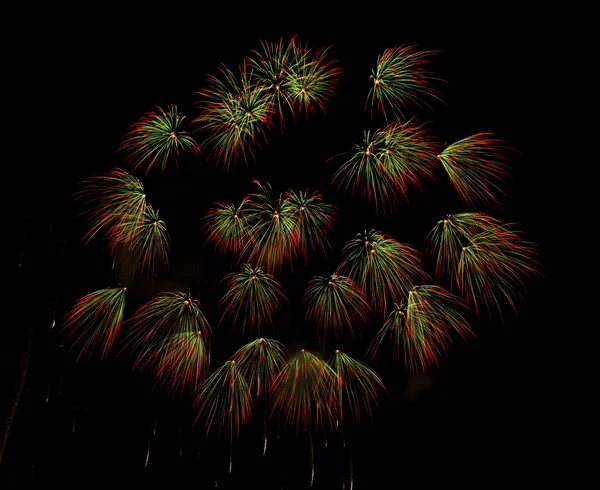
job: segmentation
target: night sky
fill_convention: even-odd
[[[512,222],[540,247],[545,277],[532,280],[515,316],[507,307],[505,318],[469,319],[478,337],[454,344],[447,359],[425,377],[407,377],[403,367],[381,357],[373,364],[389,389],[372,423],[349,429],[355,489],[414,488],[436,483],[471,483],[487,489],[493,482],[510,482],[520,474],[524,485],[537,477],[531,454],[538,453],[546,436],[538,415],[550,374],[541,338],[549,320],[551,270],[548,262],[550,182],[540,150],[544,143],[533,129],[542,124],[537,90],[541,60],[536,56],[538,45],[525,23],[504,12],[481,14],[488,22],[426,21],[423,13],[406,16],[395,27],[384,12],[365,12],[361,24],[324,19],[311,23],[245,22],[243,16],[153,16],[153,22],[116,21],[71,25],[61,22],[40,40],[33,58],[45,72],[36,85],[39,102],[35,125],[50,142],[34,150],[36,163],[19,169],[36,190],[34,199],[20,199],[13,263],[23,254],[23,266],[18,270],[23,318],[8,335],[7,373],[16,371],[29,331],[34,331],[27,379],[3,459],[13,486],[58,484],[72,486],[90,482],[123,481],[138,485],[195,483],[197,488],[231,488],[306,488],[307,436],[287,434],[285,450],[265,463],[255,445],[262,427],[248,427],[235,451],[233,480],[226,481],[227,448],[189,426],[194,415],[188,399],[174,399],[153,389],[149,374],[132,371],[127,356],[111,357],[106,363],[77,363],[57,329],[49,331],[48,306],[54,300],[59,317],[78,298],[94,290],[128,283],[126,316],[162,289],[186,291],[198,298],[216,333],[211,371],[253,336],[216,327],[220,315],[216,304],[224,292],[220,279],[236,265],[205,244],[199,221],[214,202],[236,202],[253,189],[252,178],[271,183],[274,190],[315,189],[339,209],[330,258],[314,255],[279,276],[291,302],[278,316],[289,349],[316,347],[313,331],[303,325],[304,308],[299,299],[309,278],[334,272],[343,244],[361,230],[378,229],[424,252],[426,234],[445,214],[472,211],[461,203],[442,172],[439,182],[427,182],[422,192],[415,188],[393,216],[377,215],[373,207],[330,186],[331,176],[342,160],[325,161],[360,141],[364,130],[380,127],[364,110],[370,74],[378,55],[386,48],[407,44],[440,51],[431,67],[445,82],[439,86],[446,104],[433,101],[431,109],[414,110],[414,114],[445,145],[478,132],[491,132],[517,150],[511,154],[512,177],[502,209],[481,209],[506,222]],[[226,172],[204,157],[184,157],[164,174],[138,175],[172,238],[171,269],[152,282],[140,276],[130,279],[111,270],[112,260],[99,240],[84,248],[80,242],[86,223],[77,217],[83,209],[71,198],[78,182],[88,175],[127,166],[117,148],[129,126],[148,111],[174,103],[190,120],[197,116],[195,91],[204,86],[206,74],[217,74],[220,62],[232,69],[264,41],[286,40],[294,34],[314,48],[331,45],[330,57],[343,70],[337,90],[326,111],[287,120],[284,131],[270,130],[254,161]],[[316,441],[316,488],[341,489],[340,475],[348,469],[337,453],[324,451],[322,438]],[[376,328],[373,324],[361,341],[343,341],[343,351],[360,358]],[[143,469],[148,434],[156,420],[158,437],[147,468]],[[432,272],[432,261],[425,256],[425,266]]]

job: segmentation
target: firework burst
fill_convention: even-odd
[[[284,199],[289,203],[290,211],[298,217],[300,241],[301,250],[306,260],[308,249],[314,251],[319,250],[325,253],[331,250],[331,246],[329,242],[329,237],[332,233],[336,209],[333,205],[324,202],[321,194],[317,192],[301,191],[288,190],[284,195]]]
[[[438,157],[447,173],[452,184],[463,203],[475,208],[480,203],[488,207],[501,204],[501,197],[507,196],[500,186],[508,180],[510,174],[506,152],[510,147],[490,133],[478,133],[451,144],[440,153]]]
[[[286,425],[295,426],[297,430],[309,427],[333,426],[335,422],[338,378],[336,374],[327,363],[315,355],[302,349],[299,353],[292,355],[287,361],[281,370],[274,383],[273,409],[272,414],[280,411]]]
[[[486,230],[474,236],[461,250],[457,268],[456,280],[460,294],[475,311],[476,316],[481,316],[481,309],[485,305],[490,316],[496,311],[502,317],[502,303],[507,302],[516,314],[516,299],[522,299],[525,288],[525,281],[537,275],[541,275],[541,266],[539,262],[537,249],[534,244],[524,239],[521,234],[511,229],[508,224],[501,227]]]
[[[394,298],[404,297],[415,282],[420,282],[428,279],[427,275],[422,271],[420,257],[416,250],[379,231],[372,230],[359,233],[345,244],[342,250],[343,259],[339,269],[348,271],[347,275],[353,279],[367,296],[378,316],[387,315],[388,305]]]
[[[87,244],[97,234],[104,234],[105,238],[109,237],[115,226],[126,227],[134,223],[143,222],[147,207],[145,190],[140,180],[122,169],[117,168],[107,172],[88,177],[79,183],[79,190],[74,194],[75,199],[85,201],[87,208],[82,214],[89,220],[89,230],[84,234],[83,241]]]
[[[248,204],[247,215],[252,225],[251,231],[252,241],[247,242],[242,253],[248,257],[248,261],[261,265],[269,273],[281,270],[284,264],[291,262],[298,252],[300,237],[300,228],[299,215],[295,212],[295,208],[289,200],[274,197],[270,184],[261,184],[258,180],[252,181],[259,186],[260,192],[249,194],[246,198]]]
[[[473,334],[469,325],[459,311],[464,307],[459,298],[438,286],[432,285],[414,286],[408,293],[406,303],[394,303],[394,307],[383,327],[376,335],[370,344],[366,354],[368,358],[373,359],[381,345],[388,339],[392,344],[394,361],[403,355],[407,371],[415,373],[425,372],[430,367],[439,365],[440,359],[446,356],[454,335],[457,334],[464,339]]]
[[[350,412],[353,422],[358,422],[364,412],[371,420],[373,415],[373,408],[378,407],[379,399],[379,389],[385,390],[385,386],[376,372],[366,364],[347,355],[336,349],[334,356],[329,360],[329,364],[337,375],[339,381],[337,387],[337,403],[340,421],[343,423],[344,419],[344,411],[346,406]]]
[[[231,360],[234,360],[247,381],[252,393],[255,393],[257,398],[268,398],[275,379],[281,370],[285,362],[285,346],[278,341],[265,338],[259,338],[243,346],[239,349],[231,356]]]
[[[76,301],[64,315],[62,328],[73,342],[70,349],[78,351],[77,359],[84,358],[90,359],[95,353],[99,352],[101,360],[106,358],[120,332],[125,304],[125,294],[126,288],[108,288],[96,291],[85,296]]]
[[[309,281],[304,297],[304,301],[308,306],[306,315],[307,319],[313,321],[317,327],[320,337],[325,339],[329,336],[340,337],[346,330],[353,335],[360,334],[369,320],[370,306],[363,293],[350,278],[335,273],[328,277],[317,276]]]
[[[227,274],[224,279],[228,287],[228,290],[218,305],[224,309],[221,322],[227,318],[231,319],[233,327],[240,322],[243,330],[247,327],[251,330],[256,330],[261,334],[266,324],[271,322],[275,313],[282,302],[286,300],[285,295],[282,288],[274,276],[263,271],[262,267],[253,267],[246,262],[238,272]]]
[[[409,105],[428,106],[427,99],[435,99],[441,101],[441,95],[434,85],[441,80],[431,71],[427,67],[430,63],[433,56],[438,54],[438,51],[426,50],[421,50],[414,46],[405,45],[386,49],[377,59],[376,67],[371,74],[372,85],[367,100],[367,106],[371,105],[371,112],[376,111],[383,114],[387,121],[405,117],[403,111]]]
[[[245,63],[239,68],[239,76],[225,66],[220,68],[220,77],[208,76],[208,88],[199,89],[196,93],[200,100],[197,105],[200,114],[192,121],[208,134],[204,144],[211,148],[209,154],[214,155],[219,163],[226,169],[240,161],[247,163],[254,159],[253,148],[260,143],[260,139],[265,139],[266,130],[272,126],[273,104],[264,93],[264,87],[256,84],[252,73]]]
[[[439,220],[427,236],[427,252],[436,255],[436,274],[437,278],[455,279],[462,248],[472,240],[479,233],[489,230],[500,229],[503,225],[501,221],[487,214],[478,212],[448,214],[444,220]]]
[[[162,174],[165,170],[167,165],[172,160],[176,166],[182,151],[190,151],[194,154],[199,153],[199,146],[186,129],[185,116],[178,112],[176,105],[169,105],[166,111],[160,107],[156,106],[156,111],[148,112],[137,122],[132,125],[118,149],[126,154],[125,158],[134,172],[145,166],[144,174],[146,175],[157,166]]]
[[[337,189],[352,194],[359,194],[362,199],[375,206],[378,212],[393,212],[397,206],[400,198],[407,200],[410,187],[415,186],[421,189],[425,179],[435,179],[435,170],[438,165],[436,157],[438,144],[427,133],[423,126],[418,126],[411,123],[402,123],[396,122],[388,125],[384,130],[365,131],[362,143],[355,145],[349,159],[337,169],[332,178],[332,183],[337,183]]]
[[[114,226],[109,233],[109,243],[113,254],[118,244],[122,244],[139,258],[141,272],[148,271],[153,277],[158,269],[168,269],[169,265],[168,253],[169,249],[169,235],[164,222],[159,219],[158,213],[148,203],[142,221],[123,221]]]
[[[198,410],[197,423],[200,417],[205,417],[205,427],[207,434],[214,426],[219,434],[225,432],[229,433],[231,438],[234,434],[239,437],[240,429],[249,422],[252,416],[252,399],[249,385],[235,360],[228,360],[215,372],[208,377],[199,387],[195,396],[194,407]]]
[[[176,291],[161,293],[137,310],[128,322],[131,326],[127,334],[126,348],[130,348],[135,355],[134,368],[151,369],[154,373],[157,384],[169,386],[174,389],[194,389],[208,366],[208,353],[212,336],[211,328],[200,308],[199,302],[186,293]],[[186,369],[191,370],[183,374]]]
[[[251,224],[247,215],[246,201],[244,198],[238,207],[233,204],[216,203],[216,207],[209,209],[204,219],[203,228],[207,232],[206,241],[224,253],[232,253],[236,256],[240,254],[244,247],[251,238],[250,232]]]

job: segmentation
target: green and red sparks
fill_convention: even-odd
[[[135,356],[134,367],[153,371],[157,384],[167,386],[170,391],[182,391],[195,389],[197,384],[204,377],[208,364],[208,355],[212,334],[211,328],[200,307],[199,302],[186,293],[175,291],[161,293],[138,309],[128,321],[130,326],[126,338],[126,346]]]
[[[272,322],[274,314],[286,299],[283,289],[274,276],[263,271],[262,267],[254,267],[246,263],[241,267],[240,271],[227,274],[224,280],[227,284],[228,290],[221,300],[219,305],[223,310],[221,322],[229,318],[233,326],[241,324],[242,330],[246,328],[261,334],[267,324]]]
[[[126,288],[108,288],[93,292],[77,300],[64,315],[62,329],[67,333],[68,337],[72,342],[71,349],[78,351],[77,359],[84,358],[90,359],[95,353],[99,353],[101,361],[107,357],[119,335],[122,323],[125,304],[125,294]]]
[[[406,117],[404,113],[409,105],[420,107],[424,105],[429,106],[428,99],[441,100],[441,95],[435,85],[442,81],[428,68],[432,58],[439,53],[433,50],[422,50],[415,46],[405,45],[386,49],[377,59],[376,66],[370,77],[372,85],[368,95],[367,106],[371,106],[371,112],[376,111],[383,114],[388,121]]]
[[[431,137],[423,126],[418,126],[410,122],[405,123],[395,122],[390,124],[384,130],[365,131],[363,141],[359,144],[354,145],[349,159],[336,170],[332,177],[332,183],[337,183],[337,189],[350,194],[358,194],[363,199],[374,206],[377,212],[393,212],[402,198],[405,202],[408,198],[408,191],[413,186],[421,189],[425,180],[436,179],[435,170],[439,165],[437,159],[438,143]]]
[[[167,111],[157,106],[155,111],[146,113],[140,120],[132,125],[118,149],[126,154],[125,159],[130,165],[133,172],[143,168],[145,176],[156,167],[163,174],[168,163],[172,162],[177,165],[181,151],[189,151],[193,154],[199,153],[199,146],[186,129],[185,116],[178,112],[176,105],[169,105]]]
[[[462,300],[440,287],[433,285],[422,285],[413,287],[406,296],[406,302],[401,301],[394,303],[394,307],[383,327],[376,335],[370,344],[367,353],[368,358],[373,359],[382,344],[389,340],[392,347],[394,361],[403,356],[406,368],[409,372],[418,373],[426,372],[430,367],[439,365],[441,358],[445,357],[453,338],[456,334],[464,339],[473,334],[470,326],[460,312],[463,307]]]
[[[414,283],[429,279],[427,275],[422,269],[419,253],[407,244],[401,243],[384,233],[374,230],[359,233],[345,244],[342,250],[343,260],[339,267],[340,271],[347,271],[347,276],[351,277],[368,298],[375,312],[379,317],[386,316],[388,312],[388,306],[395,298],[404,297],[412,287]]]
[[[309,281],[304,297],[304,301],[307,305],[306,318],[316,325],[319,336],[324,339],[331,336],[336,337],[341,337],[345,331],[354,336],[362,333],[363,328],[368,324],[371,308],[363,293],[353,280],[335,273],[328,277],[316,276]]]
[[[479,204],[489,207],[502,205],[501,198],[507,196],[501,187],[510,177],[507,154],[510,148],[505,142],[498,139],[491,133],[478,133],[451,144],[444,149],[438,156],[450,180],[461,200],[470,207],[475,207]]]

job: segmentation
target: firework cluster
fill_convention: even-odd
[[[77,300],[64,317],[63,327],[74,339],[72,346],[84,357],[98,351],[103,359],[114,346],[122,325],[127,325],[121,351],[133,356],[135,367],[152,371],[158,385],[172,392],[191,394],[206,427],[237,434],[251,418],[256,404],[293,427],[335,427],[343,421],[372,415],[383,380],[365,362],[336,350],[326,362],[321,354],[300,350],[288,355],[283,343],[262,337],[266,329],[274,330],[275,314],[288,299],[277,275],[314,253],[332,256],[330,241],[338,209],[315,190],[287,190],[276,193],[268,182],[254,181],[255,189],[235,203],[216,203],[202,216],[204,239],[215,251],[235,258],[235,269],[222,277],[227,290],[219,303],[222,313],[220,322],[260,337],[237,350],[225,363],[209,375],[212,331],[197,299],[178,291],[162,292],[136,310],[130,319],[123,321],[126,287],[102,289]],[[371,337],[367,350],[359,354],[372,361],[385,344],[392,349],[392,360],[402,360],[408,372],[424,372],[437,365],[447,356],[453,339],[475,335],[467,319],[471,311],[477,319],[483,310],[501,314],[505,302],[514,310],[528,279],[541,271],[535,247],[510,225],[478,210],[446,216],[428,234],[428,251],[436,260],[435,274],[427,274],[418,250],[377,229],[364,230],[345,242],[337,265],[307,281],[303,296],[305,320],[314,325],[325,353],[328,339]],[[234,70],[223,65],[196,93],[198,114],[189,127],[175,105],[146,114],[130,128],[119,148],[133,171],[163,171],[185,151],[211,158],[225,170],[255,158],[255,151],[273,127],[285,128],[284,119],[326,110],[342,72],[328,57],[330,48],[313,49],[293,37],[288,42],[263,42]],[[501,205],[502,186],[509,176],[506,154],[508,146],[489,132],[472,135],[443,148],[421,123],[405,117],[409,106],[422,107],[441,98],[437,78],[429,67],[435,52],[403,46],[384,50],[371,74],[367,105],[372,118],[384,116],[383,128],[364,130],[362,142],[355,145],[348,158],[333,174],[332,183],[374,205],[376,212],[393,212],[412,187],[420,188],[442,168],[466,207]],[[87,244],[97,234],[106,240],[112,253],[122,246],[139,258],[140,271],[153,277],[168,266],[168,236],[165,225],[147,201],[142,181],[122,169],[85,178],[76,197],[84,202],[88,228],[83,240]]]

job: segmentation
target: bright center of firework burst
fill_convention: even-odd
[[[371,249],[370,252],[371,254],[375,254],[376,253],[375,249]]]
[[[375,85],[379,85],[380,83],[381,82],[377,79],[374,79],[374,83]]]
[[[335,353],[336,351],[336,353],[340,353],[340,351],[336,349]]]
[[[189,305],[189,301],[187,300],[185,300],[183,304],[185,305],[183,306],[188,306]]]
[[[462,247],[462,251],[466,251],[467,247]]]
[[[445,218],[443,222],[445,223],[443,224],[445,224],[449,223],[448,222],[447,218],[446,220]]]
[[[172,139],[176,138],[176,136],[175,132],[172,132],[171,131],[170,136]]]
[[[328,283],[328,285],[332,285],[332,281],[330,280]]]
[[[303,349],[301,349],[301,352],[305,352],[305,350]]]

